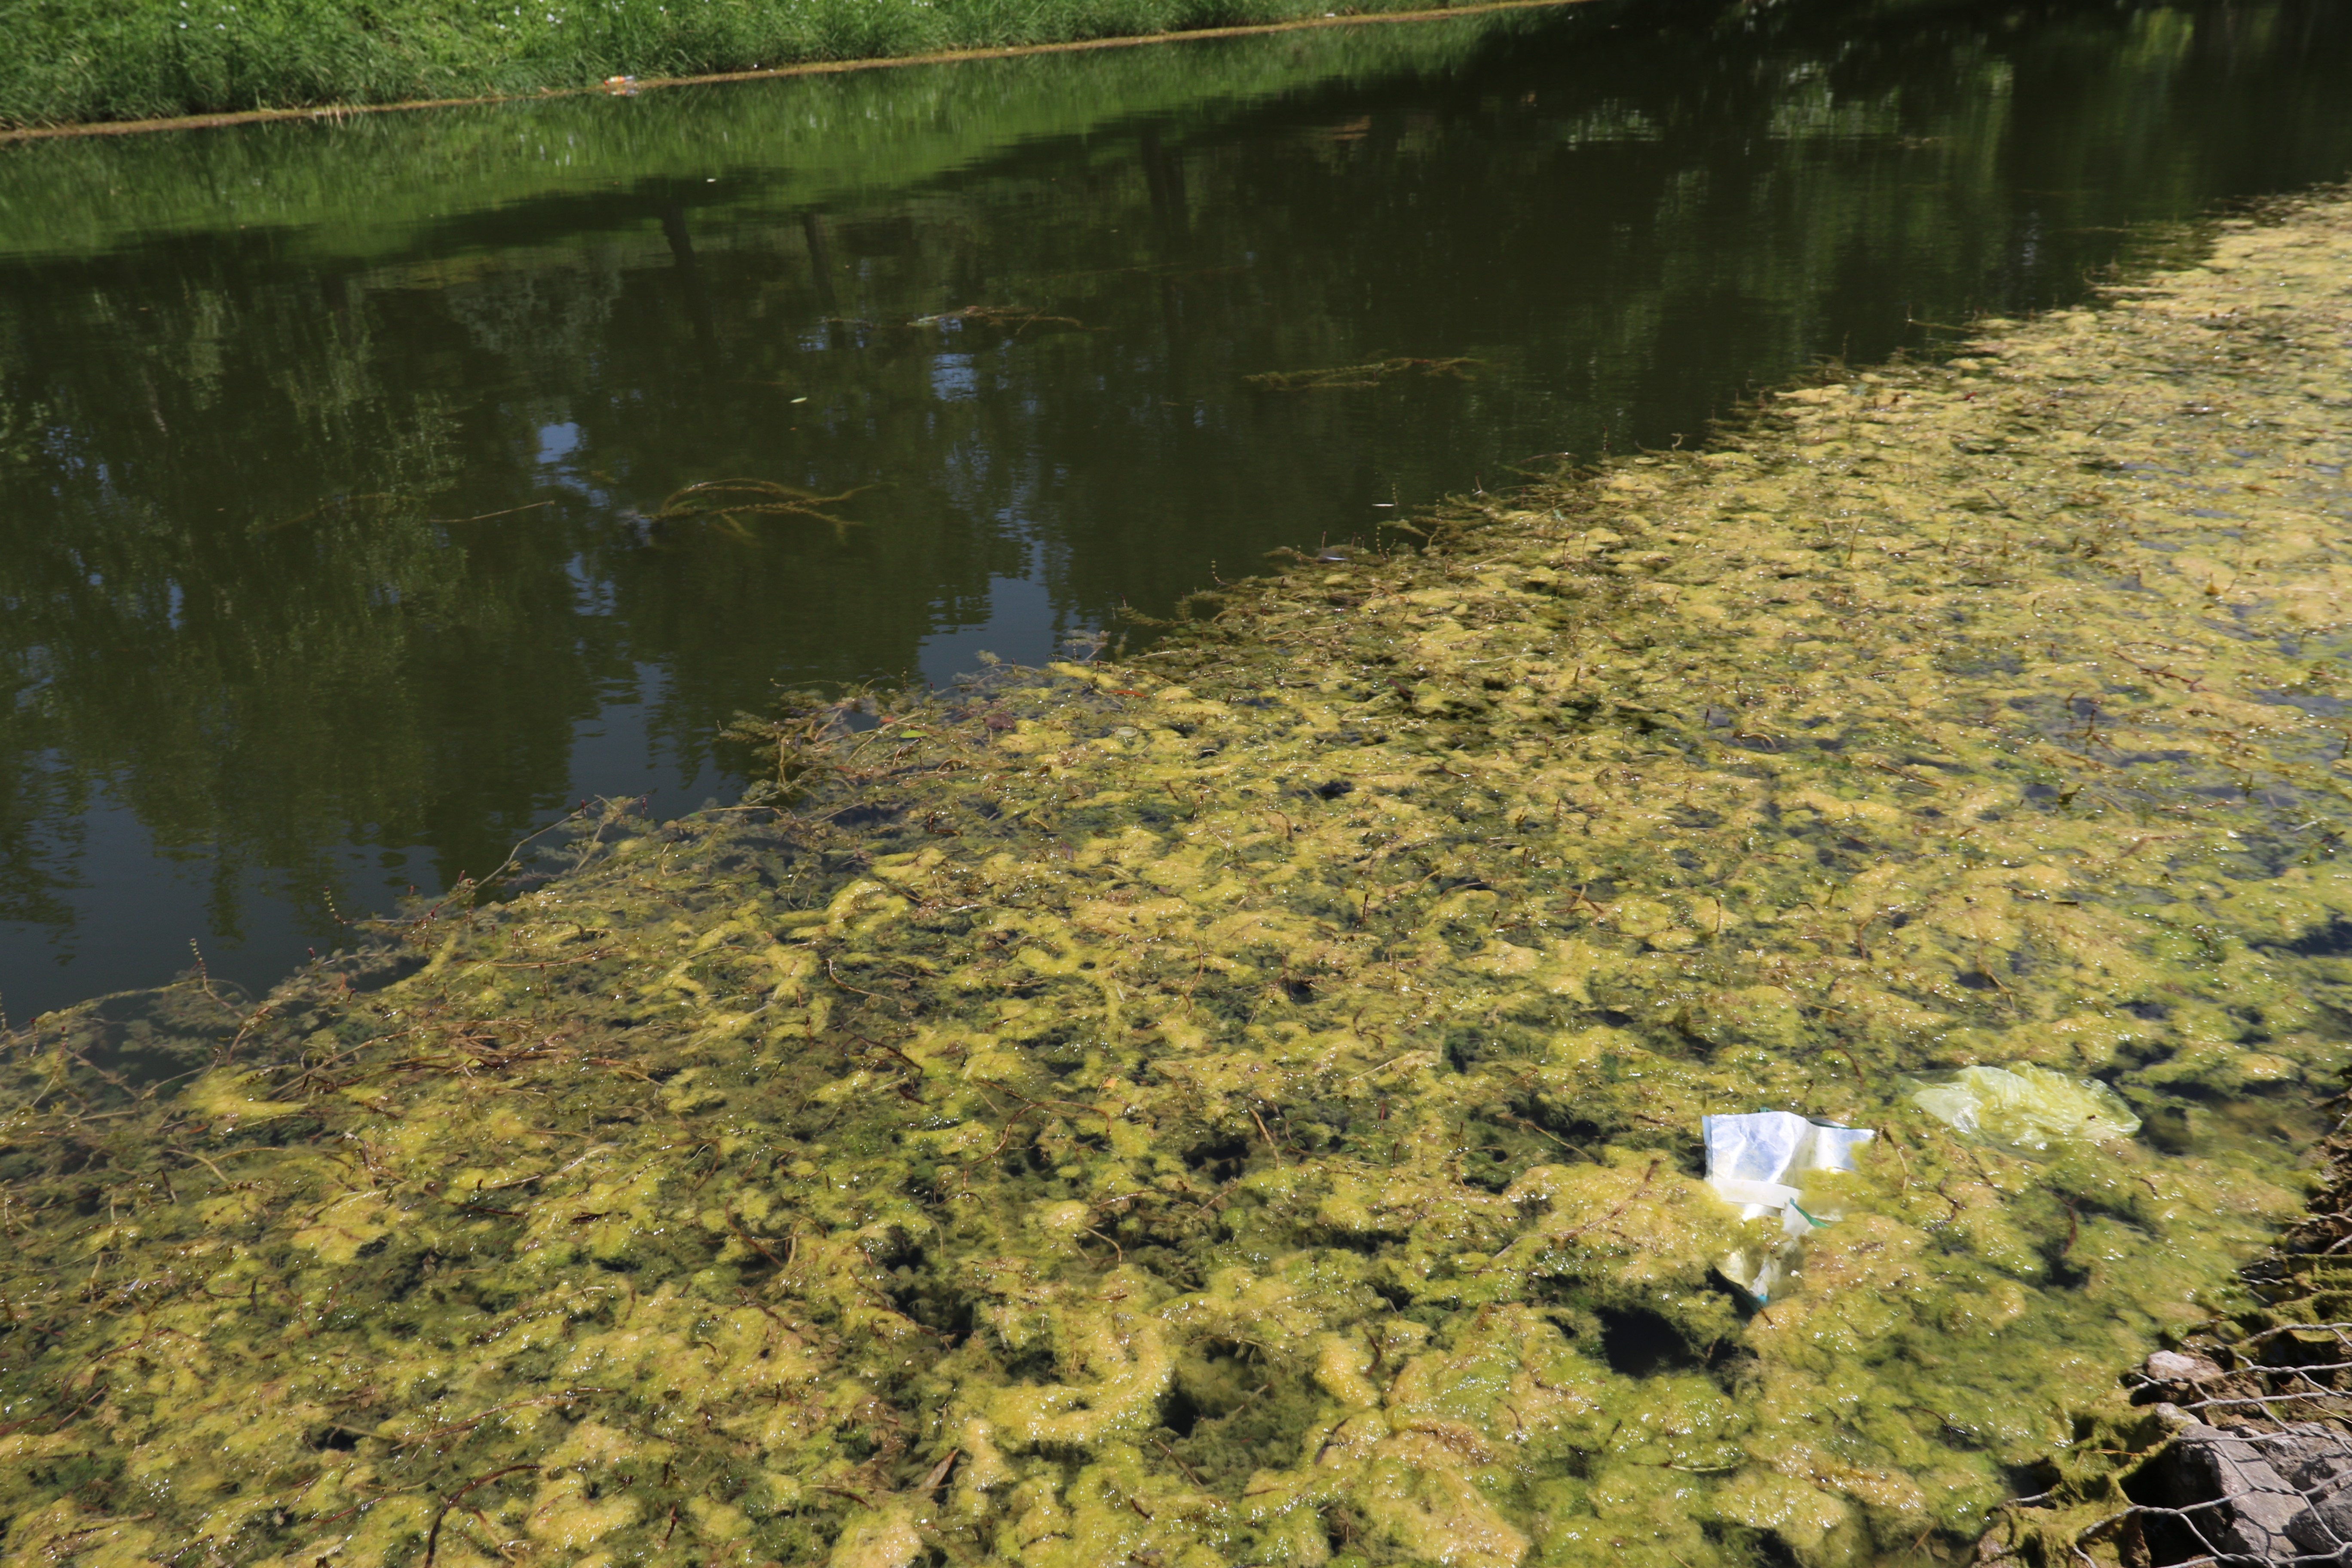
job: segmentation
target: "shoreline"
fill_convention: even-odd
[[[2352,884],[2335,858],[2352,820],[2352,556],[2344,524],[2352,448],[2352,201],[2339,191],[2220,226],[2207,261],[2030,323],[1982,321],[1962,354],[1790,388],[1707,451],[1648,453],[1409,519],[1413,551],[1286,563],[1187,601],[1193,621],[1135,659],[995,671],[955,693],[878,700],[876,729],[814,700],[738,727],[780,781],[762,801],[659,826],[611,812],[543,860],[554,878],[503,905],[418,910],[363,972],[321,967],[245,1015],[178,993],[203,1027],[52,1016],[5,1051],[5,1538],[11,1556],[213,1545],[245,1561],[488,1562],[511,1551],[905,1568],[919,1561],[1352,1563],[1443,1555],[1468,1568],[1622,1558],[1648,1568],[1735,1568],[1777,1550],[1812,1568],[1973,1542],[2008,1500],[2011,1470],[2072,1452],[2088,1422],[2132,1420],[2119,1374],[2245,1307],[2240,1272],[2303,1211],[2347,1037]],[[1700,1181],[1699,1117],[1767,1108],[1876,1131],[1854,1173],[1806,1186],[1815,1220],[1794,1283],[1758,1303],[1721,1272],[1757,1236]],[[2022,1147],[1955,1133],[1909,1098],[1918,1079],[1968,1066],[2031,1066],[2113,1087],[2142,1124],[2136,1138]]]
[[[659,89],[904,68],[1255,37],[1293,32],[1565,7],[1588,0],[1486,0],[1461,6],[1434,0],[1425,8],[1003,47],[951,49],[841,60],[814,60],[772,68],[627,79],[625,89],[597,84],[526,93],[496,93],[393,101],[262,109],[182,116],[0,128],[0,144],[215,129],[291,121],[338,121],[357,116],[536,101],[595,95],[627,96]]]

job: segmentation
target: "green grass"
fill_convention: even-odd
[[[1357,0],[1342,8],[1326,0],[0,0],[0,126],[14,127],[228,111],[577,89],[619,74],[649,78],[960,48],[1004,47],[1297,19],[1328,14],[1428,8],[1428,0]]]
[[[996,157],[1025,141],[1081,137],[1150,116],[1173,138],[1220,121],[1238,106],[1318,84],[1373,82],[1457,69],[1478,51],[1544,26],[1555,12],[1443,16],[1408,26],[1329,27],[1268,39],[1203,40],[1182,47],[1014,56],[940,66],[685,89],[625,99],[597,93],[405,114],[280,121],[198,136],[66,137],[0,149],[0,258],[99,253],[180,236],[240,230],[268,235],[273,255],[378,265],[418,251],[444,258],[463,242],[446,234],[420,239],[453,215],[691,183],[698,212],[739,223],[778,222],[837,203],[868,204]],[[643,208],[624,204],[607,221],[641,230]],[[1103,155],[1130,158],[1130,143],[1113,139]]]

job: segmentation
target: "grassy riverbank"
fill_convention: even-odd
[[[1660,1568],[1890,1561],[1973,1538],[2016,1477],[2128,1424],[2116,1374],[2233,1303],[2237,1269],[2297,1208],[2347,1031],[2347,558],[2352,204],[2224,229],[2211,264],[2036,324],[1989,323],[1965,357],[1794,390],[1718,451],[1648,455],[1414,520],[1416,548],[1382,560],[1307,562],[1191,602],[1198,624],[1128,662],[1003,672],[950,699],[906,699],[857,735],[821,705],[749,730],[793,794],[660,828],[614,816],[582,833],[552,879],[501,906],[420,911],[390,953],[305,974],[251,1015],[194,986],[45,1019],[9,1047],[0,1146],[0,1552],[6,1561],[838,1563],[1634,1564]],[[1880,1129],[1854,1176],[1821,1182],[1799,1279],[1760,1311],[1714,1271],[1752,1237],[1697,1178],[1699,1117],[1764,1106]],[[2136,1139],[2029,1152],[1957,1134],[1910,1103],[1917,1074],[2024,1062],[2110,1081],[2146,1124]]]
[[[671,78],[827,61],[885,58],[941,51],[999,48],[1443,7],[1415,0],[1356,0],[1342,8],[1320,0],[131,0],[119,5],[85,0],[28,0],[10,10],[9,49],[0,63],[0,129],[201,114],[576,90],[617,76]]]
[[[763,216],[774,221],[919,188],[954,171],[999,160],[1022,142],[1097,138],[1120,123],[1150,119],[1173,141],[1234,110],[1289,93],[1451,70],[1545,25],[1547,11],[1419,19],[1412,25],[1312,28],[1289,36],[1279,47],[1201,41],[1183,48],[1009,56],[932,69],[853,71],[729,90],[690,91],[624,101],[595,94],[352,118],[325,128],[301,123],[229,135],[65,136],[0,158],[0,257],[84,254],[214,232],[225,225],[269,236],[281,253],[342,267],[407,255],[436,218],[608,194],[694,187],[696,226]]]

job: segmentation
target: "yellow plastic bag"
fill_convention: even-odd
[[[2101,1142],[2129,1137],[2140,1128],[2140,1120],[2110,1088],[2093,1080],[2075,1079],[2040,1066],[2024,1064],[2010,1068],[1979,1066],[1962,1068],[1948,1080],[1921,1086],[1910,1095],[1911,1103],[1960,1131],[2025,1149],[2046,1150],[2055,1143],[2070,1142]]]

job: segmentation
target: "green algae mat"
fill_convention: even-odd
[[[2352,204],[2334,199],[2221,227],[2208,263],[2036,323],[1986,322],[1963,356],[1787,391],[1717,450],[1643,455],[1413,520],[1412,547],[1376,560],[1307,560],[1190,602],[1197,620],[1135,659],[998,672],[953,695],[797,708],[746,727],[776,776],[752,805],[668,825],[584,819],[533,889],[415,911],[383,949],[315,967],[254,1009],[196,981],[46,1018],[11,1040],[0,1139],[0,1558],[8,1563],[1113,1564],[1820,1564],[1950,1556],[2021,1486],[2129,1445],[2118,1373],[2239,1305],[2237,1272],[2302,1208],[2352,1019],[2352,891],[2338,863],[2351,779]],[[1806,1178],[1790,1275],[1759,1301],[1731,1277],[1781,1228],[1743,1219],[1706,1184],[1699,1119],[1769,1109],[1874,1132],[1851,1171]],[[1938,1118],[1973,1067],[2070,1086],[2100,1114],[2031,1139]]]

